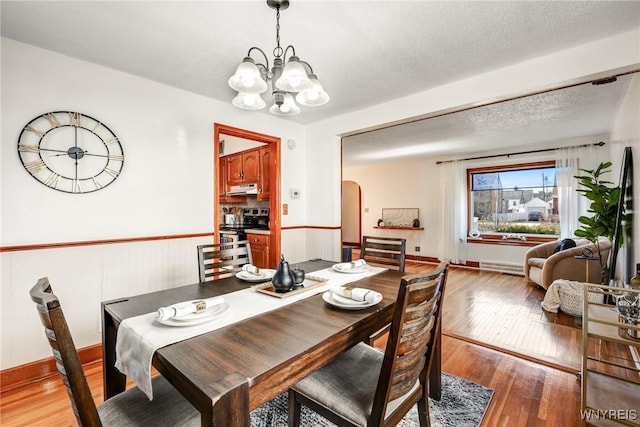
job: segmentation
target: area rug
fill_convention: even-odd
[[[430,405],[431,425],[435,427],[478,427],[481,422],[493,395],[493,390],[464,379],[451,375],[442,373],[442,397],[440,401],[430,399]],[[251,427],[286,427],[288,418],[287,413],[287,394],[283,393],[255,410],[251,414]],[[335,425],[309,409],[303,406],[300,426],[305,427],[334,427]],[[414,427],[419,426],[419,422],[416,405],[414,406],[398,425],[402,427]]]

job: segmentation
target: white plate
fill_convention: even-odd
[[[223,309],[222,304],[217,304],[210,307],[203,312],[198,313],[194,313],[188,314],[173,318],[174,321],[188,322],[193,320],[202,318],[203,315],[207,316],[212,316],[219,311]],[[187,302],[191,303],[197,303],[203,300],[193,300]]]
[[[361,306],[367,304],[367,302],[365,301],[357,301],[350,298],[344,297],[338,294],[334,293],[331,293],[331,298],[335,301],[341,304],[346,305]]]
[[[236,277],[239,279],[250,282],[263,282],[272,279],[274,275],[276,270],[268,269],[260,269],[259,275],[254,274],[243,270],[236,273]]]
[[[367,271],[370,267],[370,265],[366,264],[359,266],[355,268],[346,269],[344,270],[337,267],[337,266],[341,264],[336,264],[332,266],[333,270],[334,270],[341,273],[345,273],[352,274],[361,273]]]
[[[376,305],[382,301],[382,296],[375,301],[371,303],[364,302],[362,303],[356,301],[352,301],[349,303],[340,302],[345,300],[345,298],[337,296],[331,291],[326,291],[322,296],[323,300],[330,305],[344,309],[351,310],[358,310],[370,307]],[[340,297],[339,301],[336,297]]]
[[[224,315],[229,309],[229,304],[225,302],[214,306],[202,313],[196,313],[176,318],[168,319],[164,320],[156,319],[159,323],[168,326],[185,327],[198,325],[212,321]]]

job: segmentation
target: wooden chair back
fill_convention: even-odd
[[[406,243],[406,239],[402,238],[377,237],[373,236],[363,236],[360,251],[360,259],[363,259],[369,263],[389,265],[396,267],[400,272],[405,272]]]
[[[58,299],[52,290],[48,278],[40,278],[30,291],[31,300],[36,303],[37,309],[56,362],[56,366],[66,387],[68,395],[71,401],[73,411],[80,426],[102,426],[97,409],[86,380],[80,359],[73,341],[64,315]]]
[[[247,240],[240,241],[201,245],[197,246],[199,273],[199,282],[205,282],[227,277],[241,270],[243,265],[253,263],[250,245]]]
[[[389,420],[391,426],[398,422],[419,399],[427,400],[428,376],[432,362],[435,344],[440,326],[442,303],[449,264],[443,261],[434,271],[402,277],[382,366],[372,410],[371,420],[383,420],[386,412],[388,403],[406,394],[419,384],[421,388],[420,393],[412,393],[417,398],[404,401],[404,407],[395,412],[397,419]]]

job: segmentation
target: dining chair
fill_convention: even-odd
[[[342,426],[395,426],[417,402],[420,426],[429,426],[428,378],[435,352],[434,345],[439,338],[442,304],[449,264],[444,262],[429,272],[406,276],[401,279],[400,286],[391,324],[390,335],[385,352],[361,342],[340,355],[328,364],[299,381],[289,391],[289,427],[297,427],[300,423],[300,412],[302,403],[335,424]]]
[[[402,238],[381,237],[371,236],[363,236],[360,251],[359,257],[369,263],[386,265],[395,267],[401,272],[405,272],[406,244],[406,239]],[[370,336],[367,341],[370,345],[374,345],[377,341],[387,333],[389,329],[389,324],[383,328]]]
[[[162,376],[153,377],[152,383],[154,399],[150,401],[144,393],[135,386],[105,401],[98,408],[93,399],[74,343],[58,298],[53,292],[47,277],[38,280],[30,291],[31,298],[36,305],[56,362],[56,366],[67,390],[74,414],[80,426],[157,426],[161,425],[182,426],[201,426],[201,414]]]
[[[199,282],[205,282],[227,277],[241,270],[242,266],[253,262],[250,244],[246,239],[241,241],[223,242],[214,244],[198,245],[197,248],[198,255],[199,277]]]
[[[360,259],[376,264],[381,264],[395,266],[400,272],[405,272],[406,243],[406,239],[402,238],[379,237],[373,236],[363,236],[360,251]]]

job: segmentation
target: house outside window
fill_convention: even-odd
[[[469,208],[468,230],[472,236],[507,239],[511,238],[524,240],[531,239],[557,238],[560,234],[560,222],[558,206],[558,192],[556,184],[556,176],[555,161],[467,169]]]

